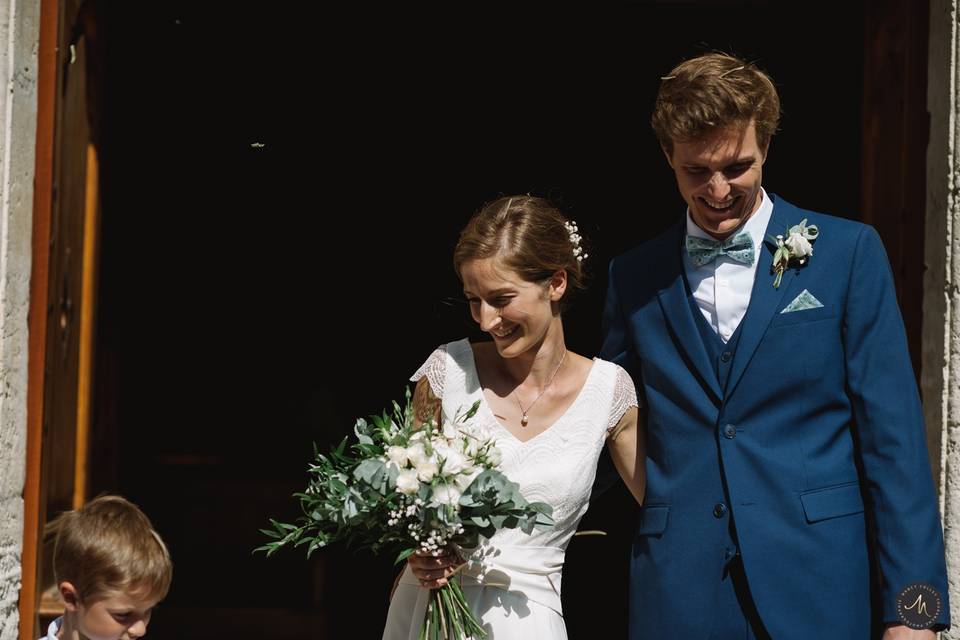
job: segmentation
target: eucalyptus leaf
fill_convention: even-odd
[[[386,466],[384,462],[375,458],[369,458],[362,461],[354,470],[353,474],[356,479],[361,480],[373,486],[379,486],[379,477],[386,473]]]
[[[490,521],[488,518],[480,516],[474,516],[470,518],[470,521],[478,527],[485,528],[490,526]]]
[[[407,559],[411,555],[416,551],[416,548],[408,548],[400,552],[394,562],[395,565],[399,564]]]

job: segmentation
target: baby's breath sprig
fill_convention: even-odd
[[[582,237],[579,233],[577,222],[572,220],[564,223],[569,235],[570,242],[573,247],[573,254],[576,258],[578,262],[581,262],[589,257],[589,254],[584,253],[581,245]]]

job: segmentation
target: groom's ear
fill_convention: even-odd
[[[761,165],[764,164],[768,156],[770,147],[771,138],[768,137],[763,147],[762,152],[762,158]]]
[[[661,145],[661,149],[665,157],[670,168],[673,169],[672,151],[668,149],[665,145]]]

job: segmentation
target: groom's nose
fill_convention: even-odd
[[[722,172],[715,172],[708,183],[707,188],[711,198],[715,200],[722,200],[727,197],[730,191],[729,182]]]

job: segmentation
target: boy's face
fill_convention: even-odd
[[[696,225],[715,238],[723,239],[741,227],[760,205],[762,168],[766,158],[768,144],[762,148],[758,145],[754,123],[750,122],[745,128],[726,128],[713,131],[701,139],[688,142],[674,142],[672,153],[667,153],[667,159],[676,176],[678,187]]]
[[[90,640],[133,640],[145,636],[153,609],[159,600],[148,597],[119,593],[86,604],[77,597],[72,603],[70,598],[64,598],[67,611],[74,613],[75,627],[83,638]]]

